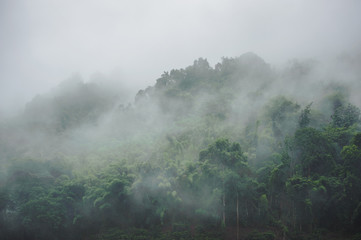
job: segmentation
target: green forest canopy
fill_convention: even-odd
[[[361,234],[361,150],[360,109],[353,103],[349,85],[337,81],[325,83],[318,80],[313,62],[293,62],[284,70],[276,70],[255,54],[248,53],[236,58],[224,58],[213,69],[205,59],[200,58],[186,68],[163,73],[154,85],[138,92],[133,103],[127,105],[118,103],[117,93],[111,92],[98,84],[74,79],[46,95],[38,96],[28,103],[22,115],[10,121],[2,121],[0,128],[0,236],[4,239],[330,239],[358,238]]]

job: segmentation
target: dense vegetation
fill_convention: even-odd
[[[315,74],[317,63],[310,61],[293,61],[283,70],[274,69],[256,55],[249,53],[236,58],[225,58],[213,68],[205,59],[198,59],[190,67],[163,73],[153,86],[139,91],[133,104],[119,104],[117,93],[105,89],[95,83],[69,80],[47,95],[38,96],[28,103],[22,115],[10,120],[2,120],[0,127],[0,239],[241,239],[361,239],[361,143],[360,110],[352,100],[352,87],[357,87],[342,79],[327,82],[321,81],[326,76]]]

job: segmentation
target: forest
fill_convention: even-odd
[[[361,127],[360,122],[361,56],[340,56],[331,63],[325,63],[314,60],[291,60],[284,67],[276,68],[252,52],[232,58],[225,57],[213,67],[202,57],[185,68],[166,71],[150,86],[138,91],[131,103],[122,102],[122,94],[115,89],[103,86],[101,81],[84,81],[79,75],[66,80],[47,93],[35,96],[25,107],[21,115],[0,119],[0,238],[6,240],[81,239],[98,240],[185,239],[286,240],[361,239]]]

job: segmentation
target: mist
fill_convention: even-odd
[[[144,1],[69,1],[0,1],[0,227],[0,238],[9,239],[245,239],[358,239],[361,233],[361,118],[361,21],[359,1],[243,1]]]
[[[181,1],[124,1],[64,1],[60,2],[39,0],[31,1],[1,1],[0,46],[1,112],[16,112],[37,94],[47,92],[60,82],[76,73],[80,75],[86,80],[95,73],[99,72],[110,75],[132,93],[145,86],[151,85],[161,72],[186,66],[195,59],[202,57],[207,58],[212,65],[220,61],[222,57],[236,56],[249,51],[254,52],[269,62],[276,65],[285,64],[289,59],[298,58],[326,59],[344,52],[351,53],[358,49],[361,38],[359,10],[361,6],[358,1],[304,1],[300,2],[278,1],[274,3],[263,1]]]

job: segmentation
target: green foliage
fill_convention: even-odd
[[[253,54],[246,54],[236,58],[224,58],[213,69],[206,59],[200,58],[187,68],[163,73],[154,86],[138,92],[134,106],[117,106],[112,95],[108,95],[96,84],[77,81],[60,86],[55,95],[39,96],[27,105],[24,116],[28,118],[19,129],[0,125],[0,235],[9,239],[227,239],[241,233],[240,239],[326,239],[327,232],[358,234],[361,230],[361,138],[359,122],[360,109],[347,102],[347,90],[333,87],[320,105],[316,102],[303,107],[284,96],[270,97],[270,92],[265,91],[277,75],[263,60]],[[311,66],[296,62],[289,74],[299,80],[312,70]],[[263,230],[248,234],[253,228]]]
[[[239,143],[230,143],[228,139],[219,139],[213,144],[209,146],[207,150],[201,151],[199,157],[200,161],[203,162],[208,161],[213,164],[222,165],[226,167],[241,167],[245,164],[247,160],[244,156]]]
[[[347,128],[343,127],[339,128],[340,127],[333,127],[329,125],[330,126],[325,127],[324,132],[325,137],[330,141],[328,142],[332,142],[336,144],[337,144],[338,149],[336,150],[341,151],[344,146],[348,145],[354,134],[356,128],[352,127]]]
[[[351,145],[349,146],[345,146],[341,152],[341,154],[343,162],[345,169],[358,176],[361,177],[361,149],[359,148],[355,145]]]
[[[296,112],[300,107],[299,105],[284,97],[284,96],[280,96],[271,100],[270,104],[267,107],[266,112],[266,116],[270,118],[272,122],[276,122],[279,123],[285,121],[292,114]]]
[[[265,118],[271,127],[276,144],[273,149],[278,149],[282,143],[284,138],[288,135],[293,134],[297,127],[297,113],[300,107],[299,105],[290,100],[283,96],[279,96],[272,99],[265,107]]]
[[[331,116],[333,125],[337,127],[349,127],[356,123],[360,122],[360,109],[353,105],[349,103],[347,106],[343,106],[343,105],[336,108],[333,115]]]
[[[352,139],[351,143],[361,149],[361,133],[357,133]]]
[[[304,128],[296,131],[295,136],[295,144],[294,148],[296,160],[301,168],[303,174],[308,176],[316,174],[321,174],[323,175],[328,173],[332,170],[335,163],[336,157],[336,152],[335,150],[327,138],[319,131],[313,128]]]
[[[299,125],[302,129],[303,128],[308,126],[310,122],[310,118],[309,116],[311,112],[311,107],[312,103],[311,103],[305,107],[306,108],[301,111],[301,114],[299,118]]]

